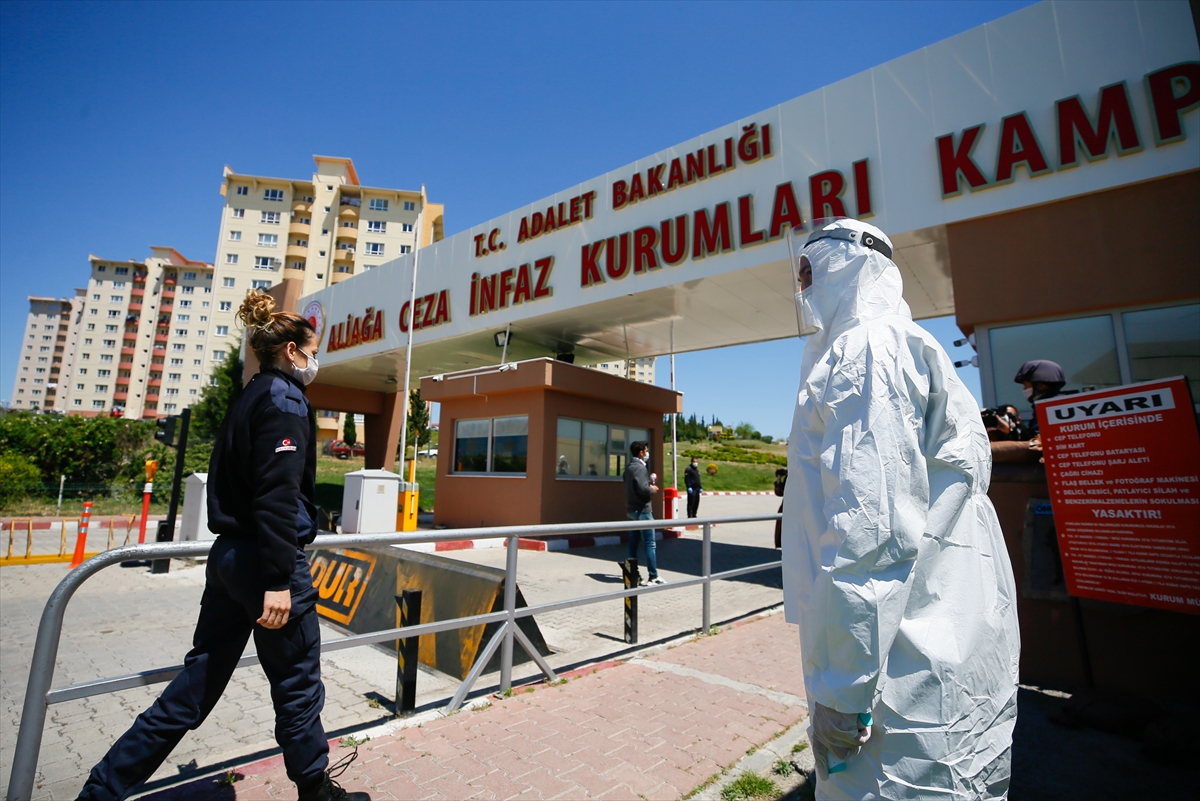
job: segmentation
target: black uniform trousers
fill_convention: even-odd
[[[78,798],[99,801],[124,799],[153,774],[187,732],[199,728],[222,694],[251,634],[270,686],[276,717],[275,737],[282,750],[288,777],[303,789],[319,783],[328,762],[328,742],[319,717],[325,699],[319,669],[320,635],[315,605],[316,597],[306,556],[298,550],[296,570],[291,578],[292,607],[287,625],[272,631],[254,623],[262,611],[263,596],[259,581],[257,543],[219,537],[211,550],[206,571],[206,583],[191,651],[186,655],[183,671],[174,678],[155,702],[112,747],[100,763],[95,766]]]
[[[692,518],[696,517],[701,494],[701,490],[695,489],[687,492],[687,517]]]

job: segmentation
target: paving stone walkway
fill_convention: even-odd
[[[795,628],[775,614],[727,627],[715,635],[694,638],[671,647],[658,648],[623,661],[604,663],[564,675],[565,682],[518,687],[511,697],[497,698],[455,714],[427,716],[423,722],[392,724],[358,735],[371,737],[339,781],[349,789],[368,789],[374,799],[606,798],[678,799],[719,778],[722,772],[803,722],[806,718]],[[284,773],[281,756],[233,768],[238,780],[224,784],[224,775],[178,785],[144,796],[155,801],[295,799],[295,789]],[[334,759],[350,751],[334,742]]]

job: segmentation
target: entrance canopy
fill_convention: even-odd
[[[412,366],[415,376],[442,373],[499,362],[498,334],[510,326],[509,361],[571,352],[579,364],[644,357],[792,337],[797,330],[784,234],[816,217],[843,215],[865,219],[890,234],[905,284],[905,297],[917,318],[953,314],[951,240],[957,223],[1198,169],[1200,150],[1186,135],[1200,100],[1200,57],[1187,2],[1082,3],[1044,2],[690,140],[425,247],[419,255]],[[320,383],[388,393],[402,383],[413,258],[410,254],[302,299],[299,310],[317,322],[322,338]],[[370,247],[370,228],[360,235],[360,246]]]

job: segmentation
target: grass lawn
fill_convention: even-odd
[[[316,485],[316,504],[329,511],[342,510],[344,479],[346,473],[364,469],[364,459],[360,457],[342,460],[332,456],[318,454]],[[436,486],[436,458],[419,458],[417,464],[416,478],[420,488],[419,507],[421,511],[433,511]]]
[[[780,466],[701,459],[700,463],[702,486],[706,491],[773,491],[775,470]],[[786,445],[738,440],[724,444],[786,456]],[[687,450],[714,451],[716,443],[704,442],[678,442],[679,452]],[[691,459],[681,456],[678,460],[679,480],[678,486],[681,494],[684,490],[683,474]],[[663,486],[671,486],[672,477],[668,466],[666,474],[663,478]],[[705,470],[710,463],[718,466],[716,475],[709,475]],[[664,446],[669,453],[669,440]],[[669,462],[669,456],[663,462]]]
[[[61,513],[57,509],[57,496],[27,498],[5,505],[0,512],[4,517],[53,517],[76,518],[82,515],[84,500],[93,500],[92,518],[115,516],[127,518],[141,513],[141,499],[100,497],[96,498],[63,498]],[[164,493],[160,502],[157,489],[150,510],[150,515],[166,515],[168,510],[169,491]],[[182,510],[182,499],[179,506]]]

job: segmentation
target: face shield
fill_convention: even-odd
[[[822,323],[815,311],[812,302],[813,286],[821,283],[821,276],[814,274],[813,260],[804,252],[810,245],[823,240],[842,240],[858,244],[876,250],[891,260],[892,248],[887,242],[869,232],[843,226],[831,226],[836,222],[849,219],[844,217],[814,219],[809,231],[794,226],[787,237],[797,312],[798,334],[802,338],[816,333],[822,328]]]

